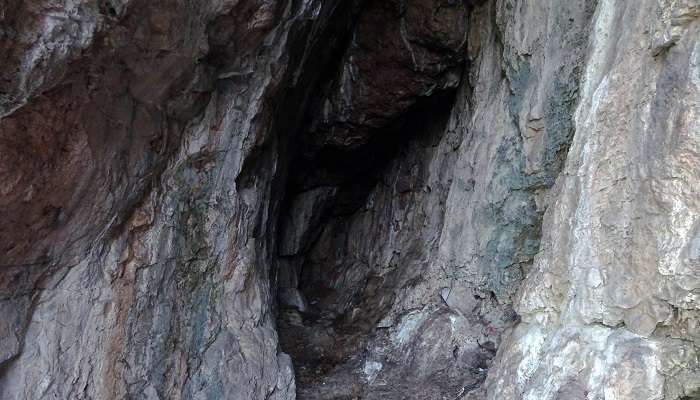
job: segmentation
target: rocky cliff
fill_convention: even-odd
[[[0,399],[257,399],[688,400],[700,398],[700,0],[5,0],[0,3],[0,333]]]

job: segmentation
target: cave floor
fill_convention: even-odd
[[[360,329],[343,323],[343,316],[321,308],[314,300],[303,313],[294,308],[281,308],[278,323],[281,348],[291,356],[294,365],[298,400],[350,400],[361,399],[364,385],[363,377],[359,376],[357,372],[366,342],[366,337]]]

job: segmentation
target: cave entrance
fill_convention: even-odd
[[[326,154],[315,160],[324,167],[310,167],[316,175],[310,178],[322,182],[314,185],[292,183],[280,229],[281,237],[278,243],[277,277],[279,312],[277,317],[281,348],[293,358],[299,399],[359,398],[364,384],[357,372],[361,367],[363,350],[384,305],[380,306],[372,294],[379,284],[362,261],[347,254],[346,244],[353,220],[363,207],[368,195],[375,186],[383,168],[396,154],[387,147],[358,152]]]
[[[417,148],[434,148],[444,133],[454,98],[453,94],[431,97],[412,108],[396,123],[371,136],[371,140],[358,147],[344,148],[318,148],[313,152],[298,152],[290,162],[301,173],[290,175],[279,223],[275,273],[278,301],[278,332],[282,350],[293,358],[299,399],[346,399],[362,398],[365,388],[365,354],[379,322],[387,313],[393,303],[400,270],[378,275],[368,260],[368,253],[388,232],[390,222],[379,219],[379,226],[366,226],[372,196],[380,185],[386,190],[380,202],[391,202],[391,196],[401,197],[415,189],[409,176],[387,183],[388,170],[404,169],[408,175],[415,174],[419,161],[406,156]]]

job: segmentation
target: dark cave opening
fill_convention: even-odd
[[[317,147],[315,152],[299,152],[289,160],[297,174],[290,174],[280,214],[275,265],[278,307],[278,333],[282,350],[292,357],[295,370],[298,399],[325,399],[329,392],[336,398],[361,398],[364,382],[359,374],[365,353],[379,322],[392,305],[400,275],[411,271],[396,271],[388,277],[380,277],[367,270],[351,271],[331,260],[338,254],[327,254],[319,260],[311,256],[330,252],[318,241],[345,236],[352,218],[362,212],[369,195],[379,185],[390,164],[402,162],[410,145],[419,142],[426,147],[434,147],[446,130],[446,126],[455,96],[455,90],[421,99],[393,123],[374,133],[366,144],[352,149]],[[409,183],[400,181],[396,184],[398,197],[414,189]],[[342,275],[353,277],[352,281],[340,288],[334,286]],[[353,240],[362,241],[368,239],[359,237]]]

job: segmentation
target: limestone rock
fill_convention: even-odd
[[[397,0],[375,1],[353,0],[5,0],[0,6],[0,315],[0,399],[257,399],[684,400],[700,398],[700,35],[700,2],[693,0]]]

